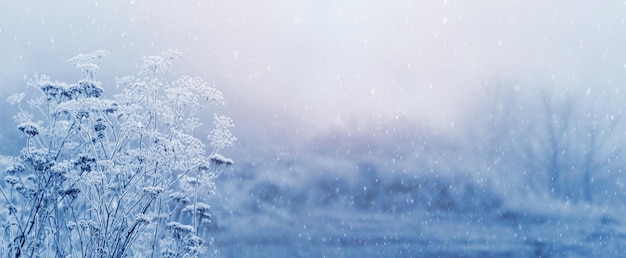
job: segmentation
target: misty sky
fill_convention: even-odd
[[[138,0],[92,1],[79,0],[59,1],[4,1],[0,10],[0,82],[2,98],[22,87],[31,75],[45,73],[55,79],[72,81],[82,75],[65,61],[79,53],[105,49],[112,53],[104,62],[100,78],[110,86],[113,77],[137,73],[141,56],[156,54],[168,49],[179,49],[186,55],[177,64],[176,73],[202,76],[224,92],[229,107],[222,111],[234,117],[241,132],[252,135],[258,133],[307,135],[333,128],[352,130],[397,120],[409,123],[425,123],[440,128],[449,128],[470,110],[477,97],[489,82],[521,81],[522,87],[550,87],[558,90],[591,89],[594,94],[612,95],[626,83],[626,2],[620,1],[479,1],[374,1],[352,0],[184,1]]]

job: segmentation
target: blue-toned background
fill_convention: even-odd
[[[216,256],[225,257],[559,257],[618,256],[625,252],[626,230],[622,216],[626,198],[624,104],[626,85],[626,5],[621,1],[586,2],[578,1],[414,1],[278,1],[155,1],[139,0],[46,2],[26,0],[0,3],[0,101],[15,92],[27,91],[26,82],[35,74],[46,74],[57,80],[74,81],[83,76],[66,61],[75,55],[101,49],[112,52],[103,62],[99,76],[109,94],[118,91],[113,78],[138,73],[141,56],[158,54],[168,49],[179,49],[185,56],[175,62],[172,78],[185,74],[203,77],[225,93],[226,106],[214,112],[233,116],[238,145],[223,152],[237,163],[220,178],[214,202]],[[0,140],[2,155],[17,154],[24,142],[11,122],[16,108],[2,102]],[[203,116],[207,124],[214,115],[212,110]]]

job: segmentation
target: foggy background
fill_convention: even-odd
[[[455,132],[483,93],[486,84],[501,83],[517,84],[521,94],[536,94],[526,88],[547,87],[559,92],[591,89],[590,93],[610,97],[620,93],[625,81],[626,64],[624,14],[626,6],[622,1],[585,2],[581,1],[483,1],[479,3],[448,0],[436,1],[224,1],[66,1],[62,4],[37,1],[6,1],[2,3],[0,25],[0,80],[3,96],[20,90],[33,74],[48,74],[54,79],[70,81],[79,78],[80,73],[65,61],[77,54],[102,49],[109,50],[112,54],[104,60],[99,76],[106,85],[113,85],[113,78],[136,73],[141,56],[158,54],[167,49],[179,49],[185,56],[174,65],[175,73],[201,76],[226,93],[227,107],[224,111],[235,118],[239,137],[292,137],[301,140],[331,129],[355,130],[374,127],[397,120],[404,124],[419,124],[438,131]]]
[[[235,165],[218,179],[213,212],[215,245],[224,257],[444,257],[616,257],[626,252],[626,229],[622,220],[626,204],[626,125],[623,118],[626,78],[626,1],[454,1],[273,0],[263,1],[169,1],[159,0],[69,1],[59,2],[26,0],[0,2],[0,104],[11,94],[27,90],[26,82],[36,74],[47,74],[54,80],[74,82],[84,75],[66,61],[76,55],[102,49],[111,53],[104,58],[98,75],[108,96],[117,90],[113,78],[138,74],[143,56],[159,54],[168,49],[179,49],[184,57],[173,62],[170,80],[183,75],[200,76],[224,93],[226,106],[202,114],[203,122],[209,125],[214,113],[232,116],[238,143],[223,153],[235,160]],[[24,144],[11,120],[16,108],[3,103],[1,111],[0,155],[16,155]]]

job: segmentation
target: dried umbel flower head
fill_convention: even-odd
[[[178,222],[171,222],[166,225],[168,229],[172,230],[174,233],[174,234],[183,236],[188,234],[195,233],[195,229],[190,225],[185,225]]]
[[[214,123],[215,127],[211,132],[208,137],[210,141],[212,146],[216,147],[217,149],[221,149],[227,147],[232,146],[237,139],[229,129],[234,126],[234,124],[231,118],[221,115],[223,116],[216,116],[215,115],[213,125]]]
[[[6,170],[6,173],[9,175],[18,175],[23,173],[27,170],[26,169],[22,164],[15,164],[17,165],[13,165],[9,166]]]
[[[18,124],[18,129],[21,131],[29,138],[33,137],[39,134],[40,132],[37,125],[33,123],[27,122],[19,125]]]
[[[123,77],[116,80],[118,92],[110,98],[105,95],[105,84],[95,79],[102,57],[108,54],[105,50],[79,55],[68,61],[84,72],[86,78],[70,83],[55,81],[46,76],[36,76],[28,85],[40,93],[39,97],[25,101],[21,100],[29,94],[19,94],[9,97],[8,101],[21,109],[15,119],[18,129],[28,138],[19,158],[11,160],[15,164],[7,169],[4,183],[10,191],[2,198],[12,207],[13,221],[4,228],[6,234],[0,236],[0,243],[10,243],[4,247],[0,245],[0,252],[6,251],[10,257],[62,254],[75,256],[138,257],[156,256],[166,251],[174,257],[196,257],[205,251],[201,239],[194,234],[207,229],[212,217],[206,193],[214,189],[218,168],[233,164],[233,161],[217,153],[221,148],[232,145],[235,139],[230,129],[233,125],[232,120],[225,116],[215,116],[215,128],[209,135],[210,144],[195,136],[202,125],[202,118],[206,108],[213,104],[223,104],[223,94],[199,77],[183,76],[176,80],[166,79],[173,60],[181,56],[176,50],[143,59],[142,72],[136,77]],[[174,246],[170,251],[170,244],[161,245],[163,238],[172,239]],[[35,230],[27,232],[18,228],[18,225],[27,225]],[[144,243],[150,243],[144,253],[135,250],[143,249]],[[27,109],[24,103],[33,109]]]
[[[15,105],[21,103],[22,99],[24,98],[26,94],[24,93],[15,93],[17,94],[13,94],[8,97],[7,100],[11,105]]]
[[[157,197],[160,194],[164,191],[164,189],[160,187],[159,187],[147,186],[149,187],[145,187],[141,190],[146,194],[147,194],[153,198]]]
[[[20,182],[20,179],[18,177],[12,176],[11,177],[10,175],[5,177],[5,182],[6,182],[12,186]]]
[[[229,166],[235,163],[234,162],[232,159],[227,158],[222,155],[218,153],[214,153],[216,154],[211,155],[210,160],[214,165],[219,166],[223,165],[225,166]]]

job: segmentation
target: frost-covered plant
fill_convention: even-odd
[[[232,145],[236,139],[230,131],[232,120],[225,116],[215,116],[213,129],[206,138],[209,144],[195,136],[197,129],[202,125],[199,118],[210,104],[223,104],[223,94],[201,78],[184,76],[174,81],[166,80],[172,61],[182,55],[176,51],[168,51],[158,56],[145,57],[139,77],[124,77],[116,80],[117,86],[123,90],[112,98],[105,98],[103,83],[95,80],[101,59],[107,55],[107,51],[97,51],[91,54],[81,54],[68,61],[84,72],[85,78],[73,84],[55,81],[46,76],[37,76],[27,84],[41,92],[41,96],[26,102],[31,109],[22,107],[23,93],[13,95],[7,99],[12,104],[19,105],[20,111],[14,118],[25,137],[26,146],[8,169],[0,190],[8,211],[2,237],[4,245],[0,251],[10,257],[114,257],[157,256],[182,257],[196,256],[206,250],[207,236],[203,224],[210,223],[210,207],[206,201],[221,167],[232,164],[232,160],[218,154],[218,150]],[[37,115],[27,111],[35,109]]]

